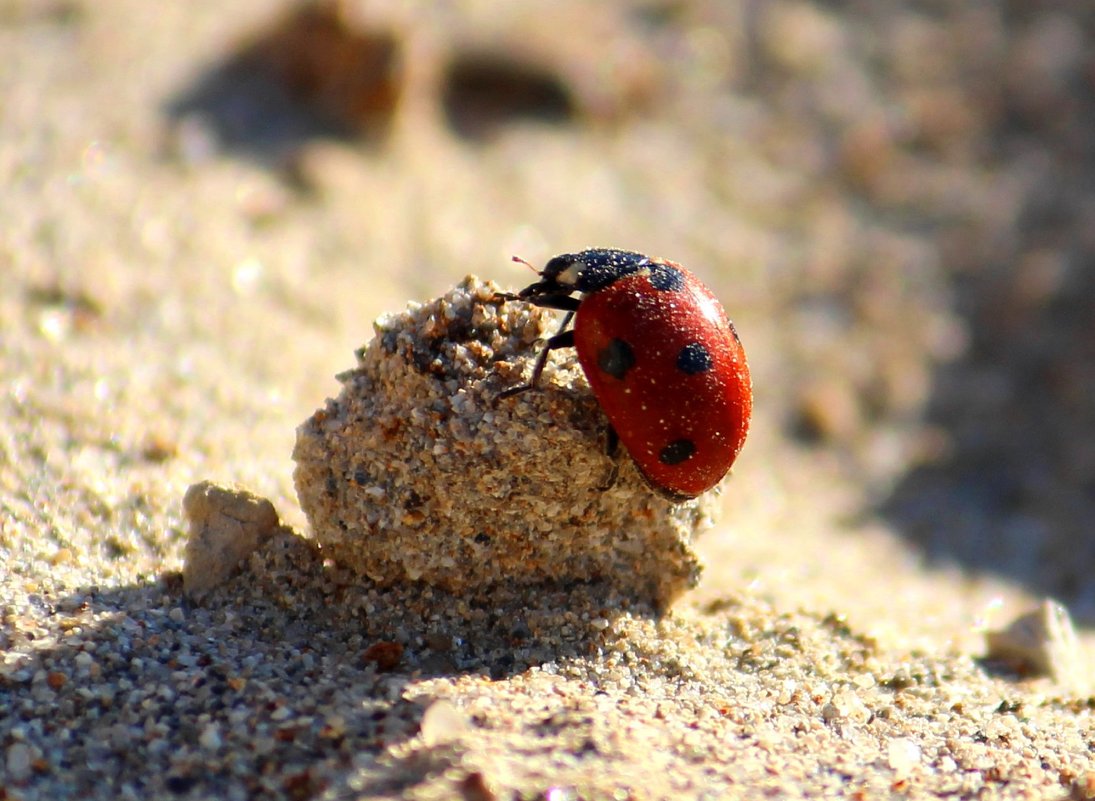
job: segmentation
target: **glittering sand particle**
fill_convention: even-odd
[[[498,586],[603,581],[631,597],[664,606],[697,581],[701,566],[691,546],[693,536],[708,524],[715,503],[711,494],[683,504],[671,504],[654,494],[626,460],[614,488],[601,490],[612,465],[604,451],[605,421],[573,353],[553,353],[538,390],[498,401],[498,393],[527,379],[541,339],[557,326],[555,314],[520,303],[495,301],[496,286],[470,276],[445,296],[378,319],[375,338],[358,353],[358,367],[340,375],[343,391],[300,426],[294,452],[296,489],[314,536],[327,555],[384,586],[418,580],[456,594],[477,595]]]

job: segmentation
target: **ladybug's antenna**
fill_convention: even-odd
[[[526,260],[519,256],[516,255],[512,256],[512,261],[523,264],[535,272],[539,272],[533,265]]]

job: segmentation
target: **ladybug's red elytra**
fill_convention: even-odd
[[[621,442],[652,489],[675,503],[690,499],[718,484],[733,464],[746,438],[752,409],[751,379],[741,341],[718,300],[700,280],[675,262],[617,249],[591,249],[553,257],[539,273],[541,279],[519,292],[499,297],[567,312],[558,333],[548,339],[535,364],[529,383],[503,391],[499,400],[536,387],[551,350],[575,346],[581,366],[609,422],[609,453],[614,456]],[[615,479],[615,466],[609,484]]]

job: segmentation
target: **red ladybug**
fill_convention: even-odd
[[[751,378],[740,339],[717,299],[703,283],[675,262],[616,249],[592,249],[553,257],[539,273],[540,280],[517,293],[500,297],[567,312],[558,333],[549,338],[533,369],[530,383],[501,392],[502,399],[536,387],[551,350],[576,346],[579,362],[609,422],[608,450],[613,457],[621,441],[651,488],[672,501],[688,500],[718,484],[734,462],[746,438],[752,407]],[[615,467],[608,486],[615,480]]]

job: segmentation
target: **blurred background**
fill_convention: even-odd
[[[725,493],[725,525],[706,542],[711,565],[701,596],[744,587],[789,603],[819,603],[874,622],[899,607],[920,631],[975,624],[990,608],[1049,593],[1065,601],[1081,623],[1095,624],[1095,6],[1086,0],[1004,2],[969,0],[636,0],[632,2],[234,2],[0,0],[0,416],[0,520],[14,571],[41,575],[94,554],[88,580],[132,581],[178,563],[183,536],[178,505],[187,484],[205,478],[240,481],[267,496],[297,526],[290,457],[295,427],[339,387],[333,376],[351,366],[378,313],[439,295],[470,271],[512,288],[530,280],[513,253],[534,263],[589,246],[618,246],[678,260],[713,287],[740,331],[753,365],[758,419]]]

